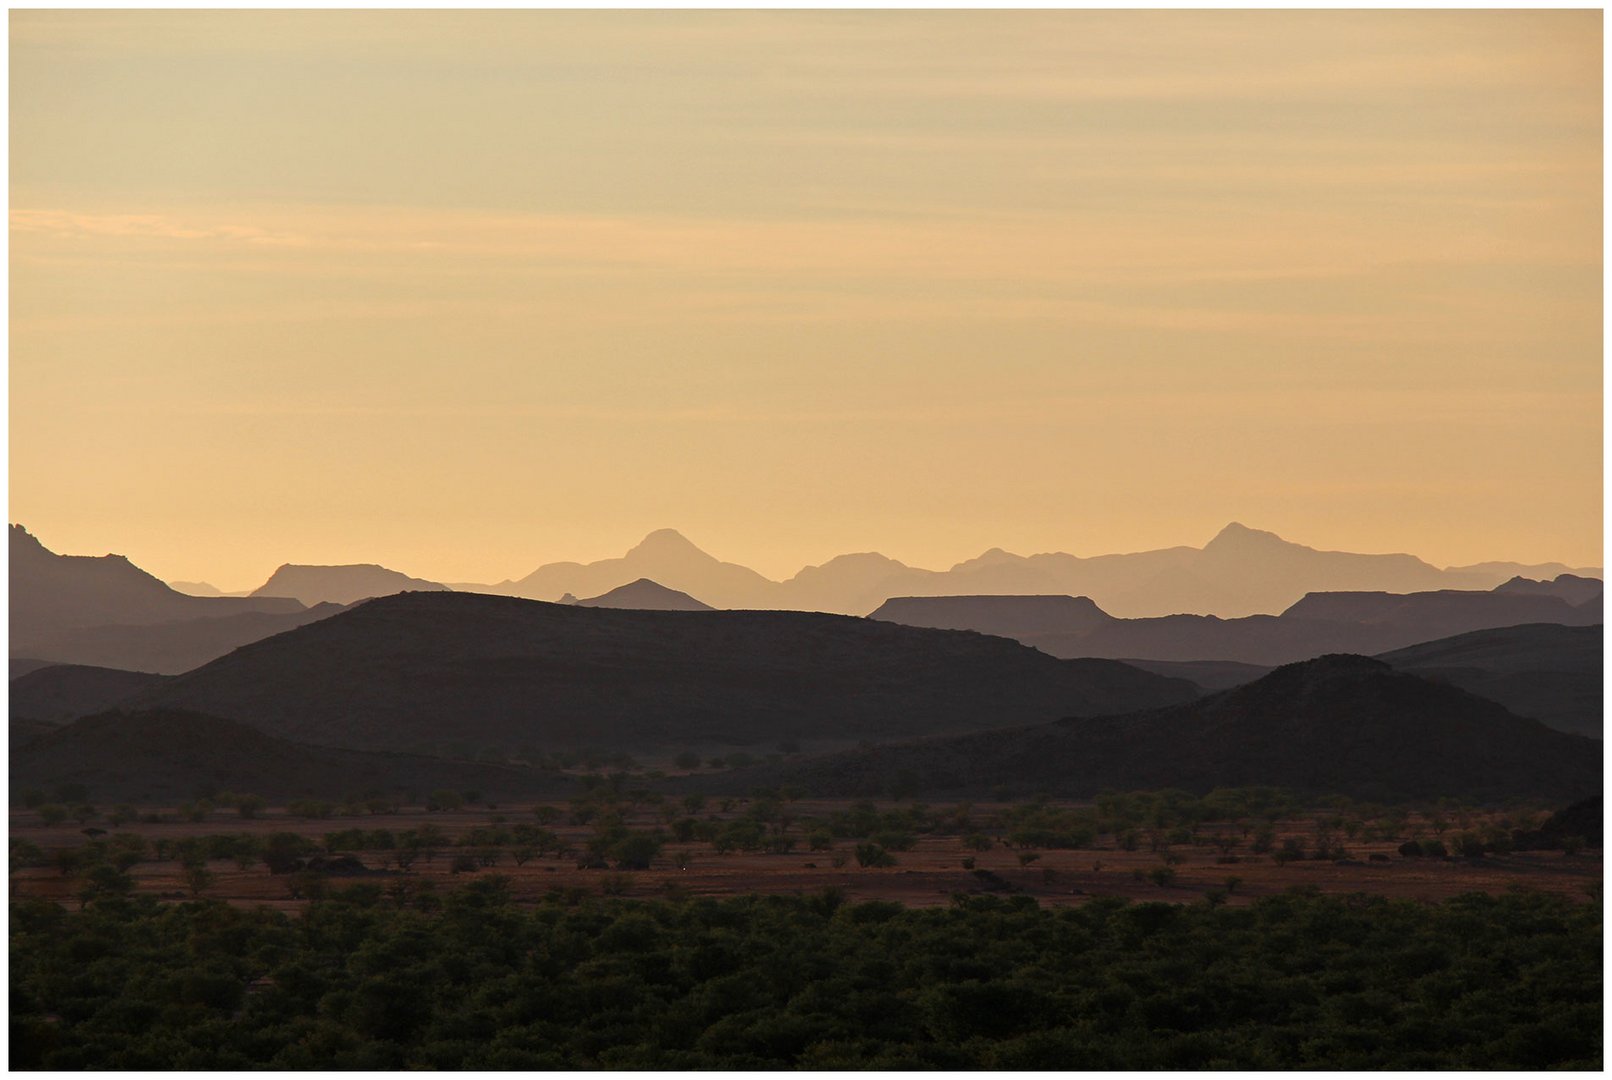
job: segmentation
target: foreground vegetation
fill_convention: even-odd
[[[840,894],[633,902],[560,891],[533,908],[515,905],[502,878],[485,876],[452,890],[359,885],[330,893],[297,916],[204,900],[165,906],[106,877],[103,889],[75,913],[41,900],[14,900],[11,915],[11,1067],[57,1069],[573,1068],[1054,1069],[1174,1068],[1482,1069],[1601,1068],[1601,907],[1534,893],[1471,895],[1437,905],[1364,897],[1274,896],[1244,907],[1093,900],[1079,907],[1045,910],[1028,897],[958,897],[951,907],[911,909],[888,903],[846,904]]]

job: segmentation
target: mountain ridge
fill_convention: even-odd
[[[456,584],[455,588],[544,600],[601,593],[644,576],[723,608],[805,610],[864,615],[895,595],[1061,594],[1089,596],[1106,610],[1123,617],[1160,617],[1178,613],[1213,614],[1225,617],[1279,613],[1311,592],[1374,590],[1406,593],[1444,588],[1489,589],[1528,569],[1523,564],[1485,563],[1466,568],[1440,568],[1407,553],[1365,554],[1312,548],[1232,521],[1200,548],[1186,546],[1084,557],[1057,552],[1020,556],[996,547],[939,571],[911,566],[878,552],[846,553],[775,582],[741,565],[715,559],[674,529],[656,529],[623,556],[591,562],[549,562],[526,576],[492,585]],[[1598,576],[1598,567],[1575,571]]]

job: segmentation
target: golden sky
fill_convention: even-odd
[[[1493,559],[1601,564],[1602,14],[1596,11],[902,12],[11,12],[10,515],[63,553],[121,552],[160,576],[247,589],[283,562],[376,562],[438,581],[498,581],[552,560],[615,556],[652,528],[674,526],[712,553],[779,577],[842,552],[870,550],[939,569],[989,548],[1091,554],[1204,542],[1233,518],[1321,548],[1413,552],[1442,565]]]

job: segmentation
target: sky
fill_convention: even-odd
[[[674,527],[711,553],[780,578],[844,552],[874,550],[939,569],[993,547],[1090,555],[1205,542],[1231,519],[1324,549],[1412,552],[1442,566],[1496,559],[1602,564],[1602,13],[1583,11],[91,12],[10,12],[10,515],[59,553],[121,553],[160,577],[251,589],[282,563],[376,562],[436,581],[502,581],[549,561],[616,556],[653,528]]]

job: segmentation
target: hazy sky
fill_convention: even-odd
[[[1205,541],[1231,518],[1319,547],[1414,552],[1442,565],[1495,558],[1601,563],[1601,12],[91,12],[11,12],[11,517],[64,553],[122,552],[159,576],[250,588],[282,562],[377,561],[436,580],[501,580],[555,559],[615,556],[653,527],[674,526],[715,554],[780,577],[844,551],[873,550],[941,568],[991,547],[1090,554]]]

